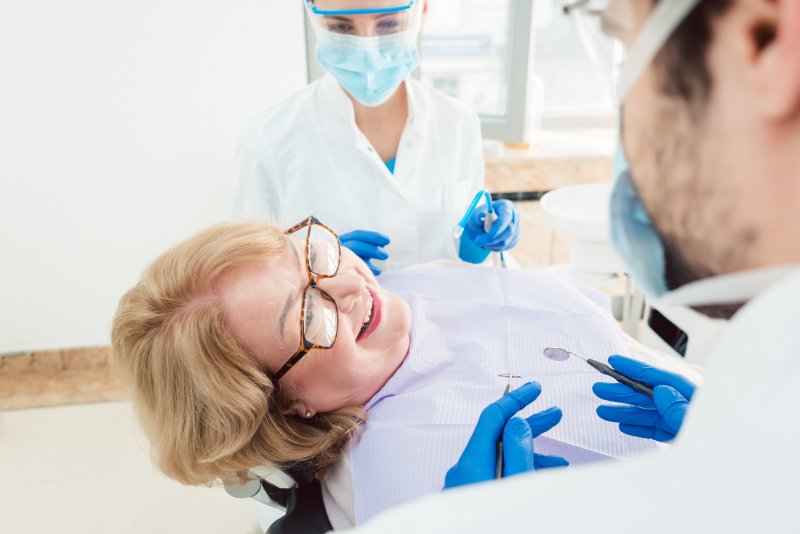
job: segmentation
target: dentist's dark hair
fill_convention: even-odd
[[[661,90],[668,95],[681,98],[692,107],[698,106],[702,107],[706,102],[713,87],[713,78],[707,63],[707,55],[714,38],[714,21],[725,13],[732,4],[732,0],[702,0],[673,33],[654,61],[658,68]],[[663,2],[671,0],[654,0],[654,4]]]

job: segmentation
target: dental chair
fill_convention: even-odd
[[[226,484],[225,489],[228,494],[237,498],[251,498],[263,504],[284,512],[284,515],[271,524],[266,532],[268,534],[321,534],[333,529],[325,511],[319,480],[315,478],[313,471],[306,465],[298,465],[282,471],[278,468],[266,467],[251,470],[250,474],[255,478],[243,484]]]

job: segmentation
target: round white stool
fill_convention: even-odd
[[[610,184],[588,184],[563,187],[549,192],[542,197],[540,203],[545,220],[554,230],[564,233],[572,238],[569,265],[561,268],[568,271],[568,275],[581,282],[596,287],[602,287],[615,283],[620,272],[625,270],[610,243],[609,204],[611,188]]]

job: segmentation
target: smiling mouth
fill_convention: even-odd
[[[381,304],[380,300],[372,291],[368,289],[370,296],[370,306],[364,319],[364,323],[356,338],[357,342],[367,338],[377,327],[381,319]]]

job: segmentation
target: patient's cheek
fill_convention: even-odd
[[[407,333],[410,331],[411,321],[411,312],[410,307],[406,301],[396,295],[392,295],[396,301],[395,308],[395,312],[397,315],[396,320],[399,326]]]

